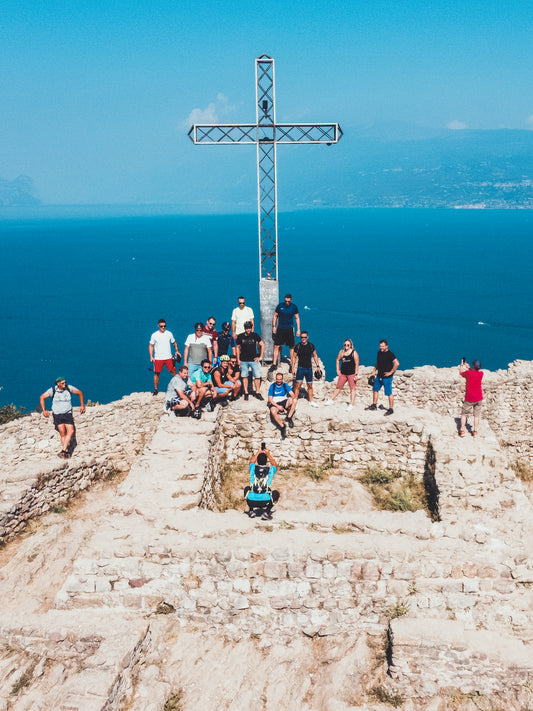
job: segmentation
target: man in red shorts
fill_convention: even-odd
[[[149,349],[150,359],[154,366],[154,388],[153,395],[158,395],[158,386],[160,374],[165,364],[168,370],[174,377],[176,374],[176,365],[172,358],[171,345],[172,344],[179,359],[181,360],[181,355],[177,344],[172,333],[166,330],[166,320],[160,319],[158,323],[159,330],[152,334],[149,345]]]

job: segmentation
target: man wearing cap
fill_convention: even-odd
[[[56,429],[60,434],[62,449],[59,456],[63,458],[70,458],[71,454],[69,447],[75,430],[72,409],[71,394],[77,394],[80,399],[80,411],[83,415],[85,408],[83,394],[80,390],[71,385],[67,385],[65,377],[58,377],[55,381],[55,385],[49,389],[40,396],[40,404],[43,416],[47,418],[50,416],[50,411],[46,410],[45,401],[48,397],[52,397],[52,406],[51,410],[53,418],[53,422]]]
[[[215,367],[212,372],[212,381],[217,394],[215,398],[216,401],[221,401],[221,405],[225,406],[228,397],[232,395],[234,400],[240,388],[240,381],[234,382],[230,376],[230,356],[226,355],[222,355],[220,358],[220,366]]]
[[[195,333],[189,334],[185,342],[184,359],[184,365],[188,365],[189,371],[189,376],[194,382],[194,375],[197,370],[201,370],[201,364],[203,360],[208,359],[212,364],[212,354],[211,339],[208,335],[204,333],[204,326],[200,321],[195,324]]]
[[[218,334],[217,342],[218,344],[218,354],[219,358],[223,355],[227,355],[231,356],[235,351],[235,339],[230,332],[231,327],[230,323],[226,321],[222,323],[222,332]]]
[[[242,381],[244,388],[244,399],[248,401],[249,395],[249,372],[251,369],[254,380],[255,391],[254,395],[257,399],[262,400],[264,399],[260,392],[260,362],[263,357],[265,346],[264,342],[258,334],[253,331],[253,324],[250,320],[245,323],[245,332],[238,335],[236,343],[237,357],[240,363]]]
[[[149,349],[150,359],[153,364],[154,372],[154,388],[153,395],[157,395],[160,375],[164,365],[173,377],[176,375],[176,366],[171,353],[171,345],[173,345],[176,355],[181,358],[178,346],[172,333],[166,329],[166,323],[165,319],[160,319],[158,323],[158,330],[152,334],[149,344]]]
[[[466,433],[466,424],[468,416],[473,414],[474,425],[473,423],[472,437],[477,437],[480,418],[480,414],[483,398],[482,385],[481,385],[484,373],[481,370],[481,362],[478,360],[473,360],[471,369],[468,363],[464,362],[459,366],[460,375],[466,380],[466,391],[461,413],[460,437],[464,437]]]

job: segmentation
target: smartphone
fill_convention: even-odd
[[[261,443],[261,450],[265,450],[266,449],[266,445],[263,441],[263,443]]]

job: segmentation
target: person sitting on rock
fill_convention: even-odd
[[[230,358],[227,354],[220,357],[220,365],[213,369],[212,374],[213,384],[215,392],[215,401],[220,402],[222,408],[228,404],[228,399],[235,391],[236,385],[230,378]],[[240,381],[237,389],[240,388]]]
[[[240,368],[236,354],[230,355],[229,364],[228,376],[230,381],[234,384],[233,395],[234,400],[238,398],[242,385],[240,377]]]
[[[196,387],[196,395],[197,395],[195,404],[196,408],[200,408],[203,403],[205,405],[205,409],[210,413],[213,409],[213,402],[217,394],[212,380],[211,365],[210,360],[204,359],[201,364],[200,370],[195,371],[192,379]]]
[[[167,388],[166,395],[166,410],[170,412],[173,410],[176,416],[180,414],[193,417],[199,419],[201,415],[200,411],[195,407],[196,395],[196,386],[189,379],[188,375],[189,373],[188,368],[185,364],[179,370],[177,375],[172,378]]]
[[[286,438],[286,426],[281,418],[284,413],[290,428],[294,427],[293,416],[297,405],[297,401],[290,386],[283,381],[283,373],[277,372],[275,378],[275,382],[270,385],[268,393],[268,406],[272,417],[280,429],[282,439]]]
[[[273,506],[279,499],[279,492],[275,490],[271,491],[271,485],[275,474],[277,470],[277,463],[263,443],[261,450],[251,457],[249,465],[250,485],[246,487],[244,491],[246,502],[249,508],[246,514],[252,517],[261,517],[262,520],[271,520]]]

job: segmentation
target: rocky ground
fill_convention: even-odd
[[[196,421],[163,415],[163,399],[140,393],[76,416],[79,446],[69,463],[56,462],[57,437],[48,421],[36,416],[4,426],[1,431],[0,530],[5,542],[0,554],[0,709],[171,711],[177,709],[301,709],[333,711],[352,709],[517,709],[533,709],[533,566],[530,555],[533,518],[527,491],[510,466],[517,455],[498,429],[497,411],[483,420],[479,438],[458,438],[455,420],[446,410],[459,395],[452,372],[417,368],[405,376],[393,418],[364,410],[369,395],[362,390],[354,410],[348,413],[345,402],[314,410],[301,400],[294,429],[283,443],[269,420],[263,403],[241,401]],[[435,511],[399,512],[378,510],[359,477],[365,466],[375,463],[408,468],[437,490]],[[282,466],[275,479],[282,496],[272,522],[249,520],[244,514],[239,492],[247,480],[246,461],[258,443],[265,440]],[[416,398],[422,383],[439,384],[446,397],[434,411]],[[306,474],[306,466],[321,465],[329,456],[335,464],[317,479]],[[514,392],[525,385],[524,365],[507,385]],[[522,458],[528,451],[524,443],[532,423],[525,421],[519,443]],[[501,403],[503,375],[497,374],[492,398]],[[323,383],[317,394],[321,403],[333,386]]]

